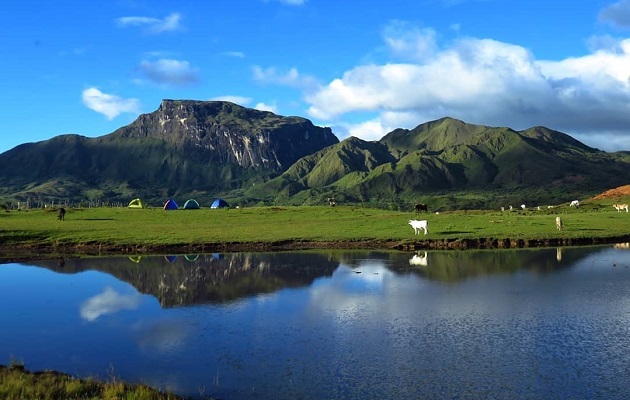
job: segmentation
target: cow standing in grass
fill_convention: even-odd
[[[428,232],[428,221],[426,220],[409,220],[409,225],[411,225],[414,230],[414,234],[418,235],[421,229],[425,231],[424,232],[425,236]]]
[[[65,219],[65,215],[66,211],[65,208],[61,207],[59,210],[57,217],[58,220],[63,221]]]
[[[415,208],[416,213],[422,212],[423,211],[428,212],[428,207],[426,204],[418,203],[414,205],[414,210]]]

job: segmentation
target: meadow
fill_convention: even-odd
[[[110,251],[133,252],[150,251],[161,248],[189,250],[240,249],[258,249],[281,244],[290,248],[309,247],[383,247],[417,245],[430,247],[430,243],[474,240],[547,241],[603,241],[628,238],[630,234],[630,214],[617,212],[612,206],[613,200],[590,201],[578,208],[564,204],[553,207],[506,210],[460,210],[435,213],[408,211],[395,211],[357,206],[302,206],[183,210],[166,211],[160,208],[134,209],[120,207],[112,208],[72,208],[67,210],[64,221],[57,220],[57,211],[53,209],[12,210],[0,213],[0,234],[1,252],[6,255],[16,249],[35,249],[41,252],[57,248],[71,248],[80,252],[81,248],[99,248]],[[416,235],[408,223],[409,219],[426,219],[428,223],[428,234]],[[562,231],[556,230],[555,219],[559,215],[565,224]]]

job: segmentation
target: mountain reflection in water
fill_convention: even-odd
[[[139,292],[155,296],[163,307],[210,303],[223,303],[258,294],[272,293],[281,289],[308,286],[317,278],[331,276],[341,263],[355,269],[365,259],[380,260],[394,272],[402,274],[411,273],[432,280],[447,282],[455,282],[483,275],[514,273],[524,268],[537,273],[546,273],[571,266],[579,259],[593,253],[588,247],[574,248],[562,259],[562,248],[495,250],[484,250],[416,252],[358,251],[255,253],[199,254],[152,256],[140,256],[68,259],[61,263],[57,261],[41,261],[31,263],[61,273],[75,273],[90,270],[105,272],[134,286]],[[623,248],[624,244],[616,244],[614,248]],[[487,261],[491,253],[493,262]]]
[[[200,254],[67,259],[0,265],[0,358],[0,363],[22,360],[30,370],[52,369],[81,376],[115,377],[132,382],[142,382],[194,398],[253,399],[395,398],[466,399],[490,398],[539,399],[623,399],[630,382],[630,291],[630,252],[626,243],[613,246],[566,248],[406,252],[340,250],[266,253]]]

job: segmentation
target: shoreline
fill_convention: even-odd
[[[346,249],[350,250],[369,249],[409,251],[426,250],[449,250],[537,248],[567,246],[587,246],[630,242],[630,234],[620,236],[587,238],[558,238],[536,239],[484,238],[405,240],[362,239],[337,241],[293,240],[248,242],[195,243],[164,245],[127,244],[123,245],[108,243],[77,243],[55,244],[46,243],[26,244],[0,244],[0,263],[64,258],[130,255],[211,253],[222,252],[264,252],[323,249]]]

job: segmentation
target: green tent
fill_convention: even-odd
[[[145,204],[143,203],[141,199],[137,198],[135,199],[133,199],[128,205],[129,208],[146,208]]]
[[[186,201],[183,207],[183,209],[198,209],[200,208],[199,204],[196,200],[192,199],[190,199]]]

